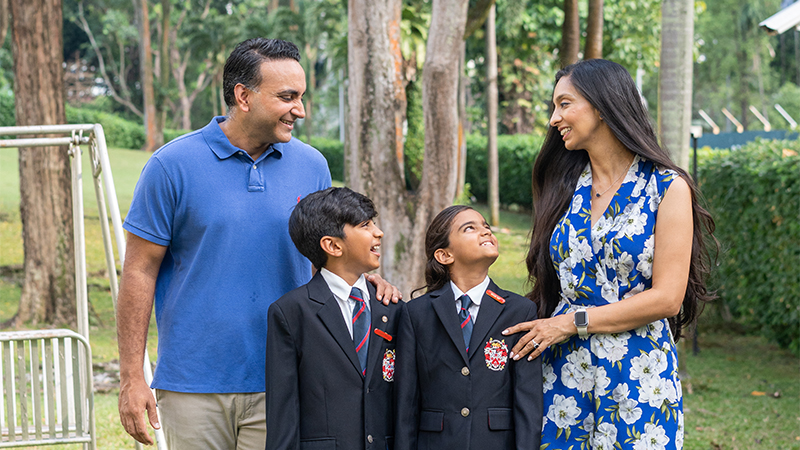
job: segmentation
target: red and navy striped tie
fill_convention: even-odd
[[[469,312],[469,307],[472,302],[468,295],[464,294],[459,299],[461,303],[459,314],[462,332],[465,343],[467,354],[469,351],[469,344],[473,327],[473,323],[471,315]]]
[[[353,287],[350,294],[350,299],[356,302],[353,311],[353,316],[352,320],[353,328],[353,338],[355,347],[362,370],[362,375],[365,376],[366,372],[367,358],[369,339],[369,333],[371,326],[371,319],[360,289]]]

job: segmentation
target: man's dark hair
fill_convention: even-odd
[[[223,91],[226,104],[229,108],[235,105],[234,87],[240,83],[251,90],[255,90],[262,82],[260,68],[262,63],[266,61],[290,59],[300,62],[300,54],[296,45],[288,41],[258,37],[246,40],[237,45],[226,61],[223,74]]]
[[[310,260],[317,270],[323,268],[327,262],[328,255],[322,249],[320,242],[324,236],[345,238],[344,228],[346,224],[356,226],[376,217],[377,213],[373,203],[369,198],[348,188],[331,187],[308,195],[297,203],[289,219],[289,232],[292,240],[300,253]]]

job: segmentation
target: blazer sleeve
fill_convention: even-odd
[[[396,400],[395,423],[395,450],[416,450],[419,418],[419,399],[418,372],[416,353],[416,341],[414,327],[408,309],[407,304],[403,304],[400,316],[397,345],[397,352],[395,372],[395,390]]]
[[[514,399],[514,413],[516,445],[517,450],[539,450],[540,446],[543,415],[543,387],[541,357],[531,361],[523,358],[513,363]],[[537,307],[532,301],[524,321],[530,321],[537,318]]]
[[[300,432],[298,358],[295,344],[290,328],[283,311],[277,303],[273,303],[268,310],[268,323],[266,349],[266,405],[267,427],[269,434],[266,445],[266,450],[298,450]]]

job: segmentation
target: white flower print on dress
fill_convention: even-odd
[[[594,383],[594,395],[597,397],[606,395],[608,393],[607,389],[611,382],[611,379],[607,376],[607,372],[604,366],[597,366],[595,370]]]
[[[569,227],[569,243],[570,253],[569,257],[573,262],[572,267],[575,267],[579,262],[591,260],[593,256],[592,249],[585,237],[578,237],[575,229],[571,224]]]
[[[610,450],[614,448],[614,445],[617,440],[617,428],[611,423],[604,422],[599,424],[596,428],[592,449],[601,450],[599,449]]]
[[[633,380],[642,380],[656,376],[661,372],[656,372],[656,361],[652,360],[649,354],[642,354],[642,355],[632,358],[631,365],[630,378]]]
[[[675,346],[666,320],[660,320],[639,328],[614,335],[591,334],[587,339],[574,336],[545,350],[543,373],[545,412],[542,445],[550,449],[601,450],[623,450],[680,449],[684,441],[681,391]],[[579,307],[590,308],[616,302],[644,292],[652,287],[652,263],[657,209],[675,174],[638,157],[608,207],[593,227],[587,211],[592,196],[590,166],[582,173],[571,204],[552,234],[550,255],[563,284],[559,292],[559,302],[553,315],[570,315]],[[587,242],[592,251],[587,255]]]
[[[577,407],[577,403],[575,399],[571,397],[567,397],[560,395],[555,395],[553,399],[553,403],[549,408],[547,415],[547,419],[553,422],[559,428],[566,428],[577,423],[576,419],[580,414],[581,410]]]
[[[562,368],[561,375],[562,383],[569,388],[576,389],[582,394],[591,391],[594,386],[594,374],[595,368],[591,363],[591,356],[589,350],[582,347],[567,355],[567,363]]]
[[[627,342],[631,335],[627,332],[608,334],[592,334],[592,352],[596,354],[598,358],[606,359],[612,362],[621,361],[628,351]]]
[[[542,368],[543,386],[543,392],[547,392],[552,389],[557,378],[554,372],[553,368],[551,364],[545,363]]]
[[[683,448],[684,436],[684,413],[681,411],[678,412],[677,427],[677,432],[675,438],[676,448]]]
[[[650,236],[644,243],[644,250],[638,257],[639,261],[636,268],[642,275],[646,279],[652,279],[652,270],[654,250],[654,236]]]
[[[664,322],[661,320],[659,320],[643,326],[636,329],[635,331],[637,335],[641,337],[645,337],[649,334],[656,339],[660,339],[664,328]]]
[[[669,399],[676,398],[676,393],[674,385],[671,381],[657,376],[640,379],[641,385],[638,400],[641,403],[647,403],[652,407],[661,407],[665,400],[674,401]]]
[[[635,400],[627,398],[619,403],[619,412],[620,416],[626,424],[630,425],[634,423],[640,419],[642,415],[642,409],[638,407],[639,403]]]
[[[579,282],[577,276],[573,274],[572,269],[569,265],[570,260],[568,259],[560,264],[559,269],[559,276],[562,292],[562,297],[568,300],[573,301],[577,299],[577,292],[576,292]]]
[[[629,398],[630,390],[627,383],[621,383],[614,388],[612,395],[613,400],[619,403]]]
[[[619,285],[624,286],[629,285],[629,274],[633,271],[634,265],[633,256],[626,252],[624,252],[618,257],[616,266],[617,272],[617,276],[619,280]]]
[[[656,425],[648,422],[645,426],[645,431],[634,445],[634,450],[664,450],[669,442],[671,440],[666,435],[664,428],[660,425]]]
[[[581,209],[583,205],[583,198],[581,195],[577,195],[574,199],[572,205],[571,213],[573,214],[577,214]]]
[[[658,191],[658,185],[656,175],[652,175],[646,187],[646,193],[649,197],[648,205],[651,212],[655,212],[660,204],[661,200],[661,197]]]

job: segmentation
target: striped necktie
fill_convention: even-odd
[[[371,319],[360,289],[353,287],[350,294],[350,299],[356,302],[353,311],[352,317],[353,331],[353,338],[355,347],[362,370],[362,375],[365,376],[366,372],[367,358],[369,339],[369,333],[371,325]]]
[[[459,313],[460,323],[467,353],[469,352],[469,344],[473,328],[473,323],[472,318],[469,312],[469,307],[472,302],[468,295],[464,294],[459,298],[461,305]]]

